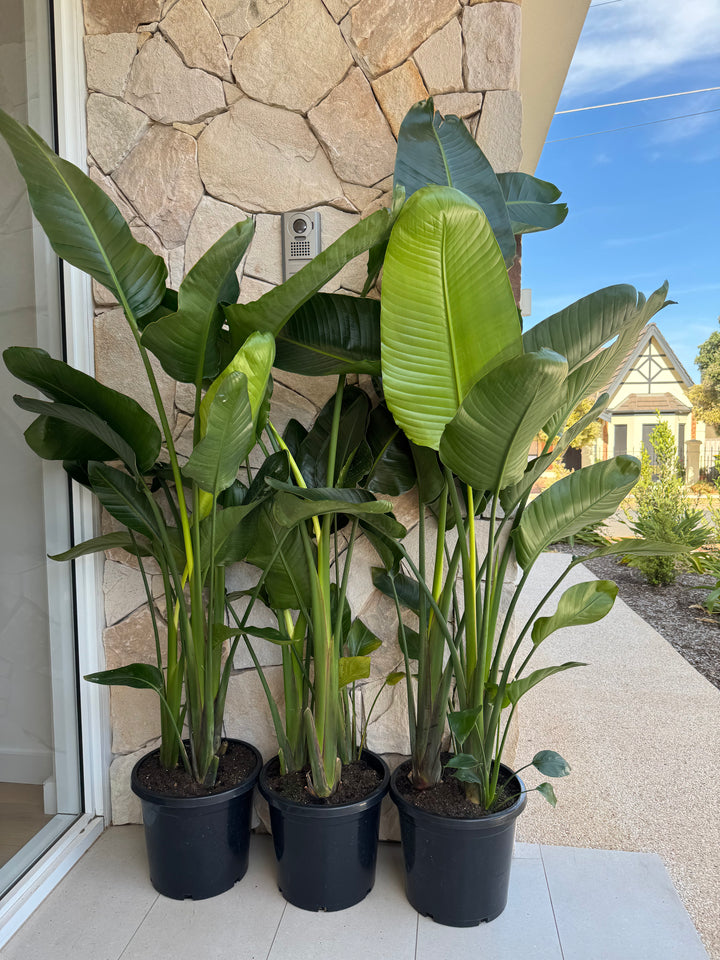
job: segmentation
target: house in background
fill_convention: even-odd
[[[681,464],[685,467],[690,481],[713,474],[715,454],[720,453],[720,442],[712,426],[695,419],[688,393],[694,383],[656,324],[651,322],[643,332],[636,345],[607,388],[611,399],[603,417],[603,433],[586,452],[591,462],[622,454],[641,457],[643,449],[653,456],[649,438],[658,421],[658,415],[668,424],[675,439]]]

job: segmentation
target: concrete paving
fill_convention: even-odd
[[[418,915],[404,897],[401,850],[398,844],[381,843],[375,888],[364,901],[347,910],[331,913],[309,913],[287,904],[277,890],[272,843],[268,837],[252,837],[249,873],[225,895],[197,902],[168,900],[154,892],[147,875],[142,828],[129,826],[108,829],[4,948],[3,960],[268,960],[314,960],[319,956],[350,960],[453,960],[459,957],[487,958],[517,957],[532,960],[707,960],[707,954],[660,861],[655,855],[517,844],[512,868],[508,907],[493,923],[461,929],[442,926]]]
[[[679,655],[668,642],[619,599],[609,616],[595,625],[558,631],[539,647],[531,668],[574,660],[588,662],[588,666],[567,671],[543,681],[521,701],[517,767],[529,761],[539,749],[553,749],[561,753],[573,768],[569,778],[553,781],[559,801],[554,811],[538,794],[533,795],[518,823],[517,839],[533,843],[657,853],[662,859],[713,960],[720,960],[720,802],[718,798],[718,774],[720,770],[720,692]],[[569,560],[568,554],[544,554],[538,562],[518,608],[518,623],[524,623]],[[563,586],[594,578],[582,565],[571,572]],[[529,787],[543,779],[534,770],[525,771]],[[554,610],[557,600],[549,602],[545,614]]]

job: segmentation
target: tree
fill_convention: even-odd
[[[706,341],[699,346],[699,353],[695,360],[701,372],[701,383],[692,387],[689,395],[696,419],[720,427],[720,332],[715,330]]]

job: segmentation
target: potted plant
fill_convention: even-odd
[[[509,726],[520,699],[546,677],[583,664],[572,662],[527,671],[541,643],[561,627],[595,623],[610,611],[618,588],[608,580],[570,586],[561,596],[554,615],[539,617],[540,610],[581,558],[573,559],[514,638],[511,631],[518,601],[539,555],[550,543],[610,516],[638,479],[640,466],[634,458],[621,456],[575,471],[530,500],[533,483],[608,403],[605,393],[573,427],[565,429],[567,418],[580,401],[599,392],[635,341],[646,322],[665,305],[666,285],[646,300],[631,287],[610,287],[584,298],[523,334],[502,254],[486,214],[468,197],[452,187],[424,187],[407,201],[395,224],[385,255],[381,315],[382,377],[385,400],[396,422],[412,442],[437,452],[442,471],[441,495],[435,500],[436,545],[426,565],[423,551],[418,562],[398,542],[393,550],[398,561],[376,572],[376,584],[396,601],[406,665],[412,759],[393,774],[390,792],[400,811],[408,899],[421,912],[444,924],[467,926],[494,919],[506,904],[515,821],[526,804],[527,790],[517,773],[501,763]],[[674,553],[684,548],[625,539],[590,554]],[[569,765],[555,751],[540,750],[529,763],[550,778],[568,775]],[[549,437],[541,456],[529,460],[530,445],[542,429]],[[419,630],[413,633],[403,624],[403,606],[418,614]],[[554,806],[554,791],[547,781],[535,788]],[[452,754],[442,755],[446,721],[452,736]],[[523,573],[514,585],[513,555]]]
[[[20,407],[38,415],[24,435],[31,448],[42,458],[61,460],[70,477],[88,487],[121,529],[76,546],[55,559],[68,559],[119,547],[136,557],[146,590],[155,635],[156,663],[134,663],[86,677],[93,682],[155,690],[160,699],[161,747],[133,770],[132,786],[143,802],[151,880],[167,896],[202,898],[227,890],[246,871],[251,798],[262,760],[253,746],[223,738],[223,711],[238,633],[226,650],[224,566],[245,557],[253,541],[261,508],[269,492],[262,484],[249,491],[237,479],[238,466],[247,459],[264,425],[275,344],[271,332],[252,331],[234,345],[223,328],[222,304],[238,299],[237,267],[253,235],[253,222],[244,221],[231,228],[195,265],[176,292],[167,289],[165,262],[134,238],[113,202],[78,168],[56,156],[38,135],[0,110],[0,129],[27,184],[31,205],[55,252],[108,288],[122,306],[146,374],[160,425],[134,400],[36,349],[13,347],[4,352],[9,371],[50,399],[15,398]],[[347,260],[387,237],[391,214],[381,210],[328,249],[278,293],[291,313],[338,271]],[[151,351],[171,376],[195,387],[193,449],[187,463],[181,464],[150,359]],[[144,559],[156,560],[162,576],[167,612],[167,643],[163,649]],[[282,542],[268,561],[268,571],[281,551]],[[262,573],[254,591],[262,591]]]

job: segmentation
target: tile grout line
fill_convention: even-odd
[[[420,915],[417,911],[416,913],[416,936],[415,943],[414,960],[418,960],[419,931]]]
[[[131,943],[148,917],[150,913],[159,900],[159,894],[156,894],[155,898],[148,908],[145,914],[127,941],[120,954],[118,955],[117,960],[122,960],[122,958],[125,954]]]
[[[267,952],[265,960],[269,960],[275,942],[285,913],[288,905],[288,901],[284,902],[283,910],[277,924],[276,929],[274,934],[270,945]]]
[[[543,855],[543,844],[538,844],[543,871],[545,878],[552,912],[562,960],[565,960],[565,956],[554,906],[545,863]]]

